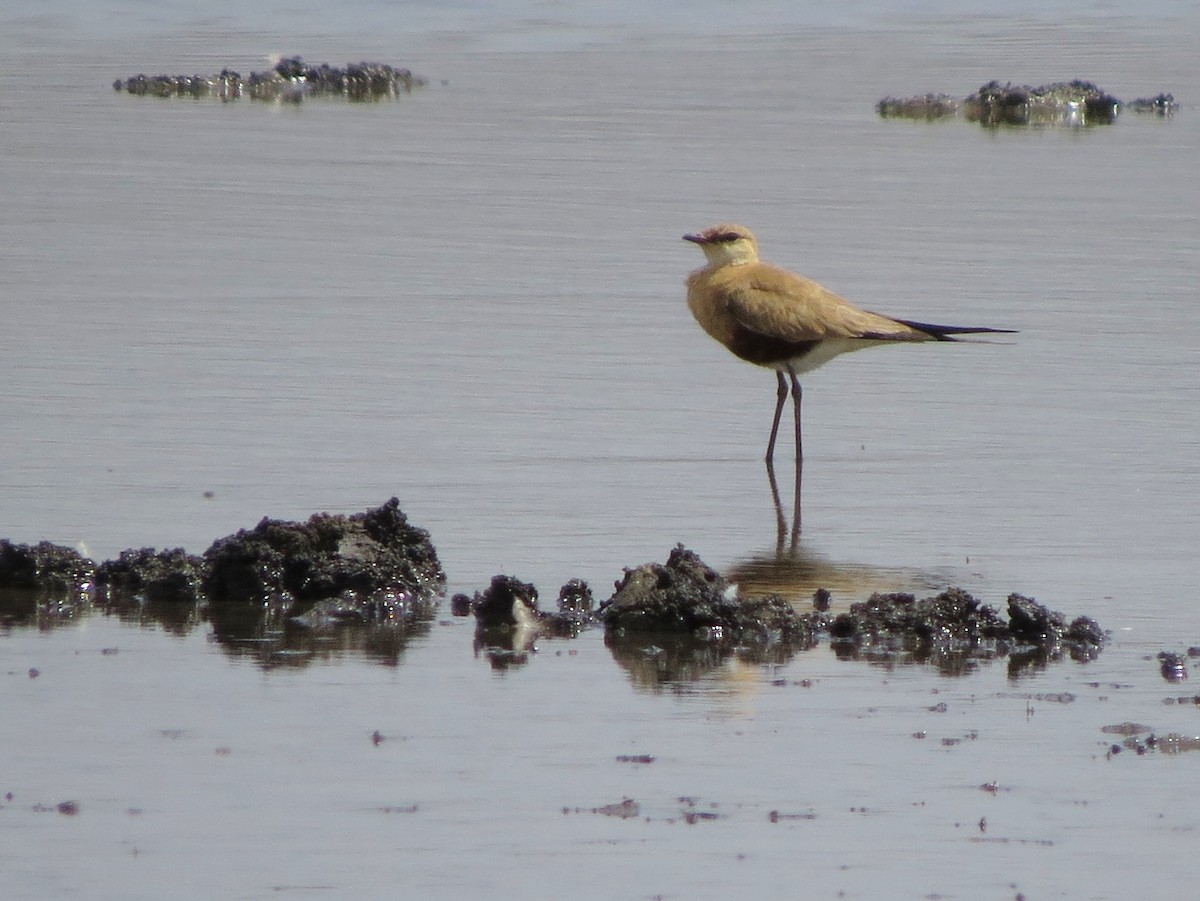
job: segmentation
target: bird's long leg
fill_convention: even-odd
[[[795,451],[798,465],[803,458],[802,443],[801,414],[802,388],[794,371],[789,368],[789,372],[794,408],[795,434]],[[784,379],[780,373],[781,387]],[[785,392],[780,396],[787,396]]]
[[[765,458],[768,465],[772,464],[778,429],[781,419],[782,411],[788,395],[788,386],[782,372],[777,369],[777,403],[774,413],[773,422]],[[793,374],[793,383],[796,378]]]
[[[796,545],[801,527],[801,493],[803,462],[801,416],[802,388],[794,371],[789,368],[789,372],[794,408],[795,430],[795,471],[793,520],[791,542],[793,547]]]

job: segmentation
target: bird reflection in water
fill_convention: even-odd
[[[800,612],[808,612],[818,593],[831,599],[834,612],[846,611],[851,603],[864,600],[877,592],[936,590],[945,584],[946,576],[927,571],[862,563],[831,561],[818,552],[793,540],[786,544],[780,543],[773,550],[745,557],[733,563],[723,574],[728,582],[736,586],[738,596],[744,598],[779,594]]]
[[[769,483],[776,515],[777,532],[776,555],[781,557],[785,552],[785,539],[787,543],[786,549],[788,553],[794,553],[798,547],[801,525],[802,458],[796,457],[791,527],[789,532],[787,517],[784,510],[772,459],[767,459],[766,466]]]
[[[739,596],[743,598],[779,594],[800,610],[821,590],[843,600],[843,607],[853,600],[863,600],[875,592],[908,591],[937,588],[945,583],[945,575],[904,568],[892,568],[854,563],[834,563],[800,544],[801,528],[802,458],[796,457],[790,520],[783,501],[772,459],[765,462],[776,522],[776,537],[774,551],[755,555],[735,563],[723,574],[729,583],[737,585]]]

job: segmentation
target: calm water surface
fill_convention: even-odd
[[[1195,754],[1106,757],[1106,725],[1133,719],[1161,732],[1200,733],[1195,706],[1162,703],[1187,691],[1161,681],[1152,653],[1200,643],[1197,489],[1200,484],[1200,279],[1196,17],[1166,3],[1133,20],[1111,5],[947,18],[930,4],[901,19],[760,9],[754,26],[707,7],[681,16],[456,8],[352,9],[335,23],[313,11],[243,14],[217,5],[205,19],[174,6],[127,7],[122,27],[93,21],[86,9],[5,20],[0,142],[0,367],[0,537],[83,545],[99,559],[140,545],[204,547],[260,518],[358,511],[396,494],[413,521],[431,531],[454,591],[477,591],[498,571],[535,582],[549,598],[568,577],[588,578],[602,598],[623,567],[662,558],[680,541],[739,580],[804,599],[823,584],[845,605],[878,588],[962,585],[993,604],[1016,590],[1111,628],[1115,641],[1096,663],[1064,663],[1014,682],[999,663],[960,678],[838,661],[823,647],[775,668],[729,663],[694,679],[655,686],[617,664],[598,635],[544,644],[527,665],[499,673],[473,654],[469,623],[445,620],[411,641],[390,667],[338,649],[287,665],[228,652],[198,623],[175,631],[97,616],[45,632],[18,627],[1,636],[1,860],[13,897],[345,897],[411,887],[429,897],[730,897],[946,897],[1111,898],[1151,889],[1186,896],[1196,883]],[[777,556],[775,514],[761,460],[774,394],[770,375],[738,363],[699,331],[684,308],[682,279],[701,259],[679,235],[722,219],[753,226],[769,259],[812,276],[867,307],[914,319],[1019,328],[1011,341],[868,351],[807,379],[804,530],[797,554]],[[111,80],[140,72],[266,69],[272,51],[338,63],[367,57],[412,66],[431,86],[394,104],[307,103],[297,107],[154,100],[111,92]],[[927,126],[878,120],[872,106],[883,94],[968,93],[990,78],[1032,83],[1085,76],[1125,100],[1171,90],[1186,106],[1171,122],[1125,115],[1111,128],[987,132],[961,122]],[[641,814],[626,820],[591,812],[629,797]]]

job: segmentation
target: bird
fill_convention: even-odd
[[[800,377],[844,353],[889,343],[956,340],[953,336],[988,333],[1014,333],[1012,329],[938,325],[889,317],[860,308],[814,281],[760,260],[757,240],[749,228],[726,222],[682,237],[702,249],[707,263],[687,276],[687,306],[703,330],[742,360],[776,371],[777,399],[766,455],[767,468],[772,468],[778,429],[790,387],[794,405],[796,465],[798,473],[802,462]]]

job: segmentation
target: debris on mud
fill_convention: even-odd
[[[407,69],[376,62],[351,63],[341,68],[324,63],[314,66],[306,64],[300,56],[280,59],[271,70],[250,73],[245,79],[237,71],[227,68],[215,75],[139,75],[113,81],[114,90],[140,96],[205,98],[214,97],[228,102],[244,96],[253,100],[299,102],[310,96],[343,96],[352,101],[367,101],[395,98],[427,84],[426,80]]]
[[[1105,734],[1118,735],[1125,737],[1135,736],[1140,734],[1154,732],[1151,726],[1130,721],[1120,723],[1112,724],[1103,726],[1100,731]]]
[[[1166,754],[1175,754],[1200,751],[1200,735],[1175,732],[1158,733],[1153,726],[1141,722],[1125,721],[1102,726],[1100,732],[1107,736],[1116,736],[1121,740],[1106,745],[1106,758],[1110,760],[1127,750],[1141,757],[1154,752]],[[1170,683],[1178,683],[1188,679],[1187,658],[1200,658],[1200,647],[1194,646],[1183,652],[1162,651],[1154,657],[1144,658],[1158,663],[1162,677]],[[1179,706],[1192,707],[1200,710],[1200,694],[1163,697],[1162,704],[1169,707]]]
[[[630,798],[625,798],[620,802],[616,802],[594,808],[590,812],[600,815],[626,819],[634,818],[640,816],[640,806],[637,801]]]
[[[1152,752],[1175,754],[1200,751],[1200,737],[1185,735],[1173,732],[1158,735],[1151,726],[1133,722],[1124,722],[1103,726],[1100,731],[1104,734],[1120,736],[1123,740],[1110,744],[1107,749],[1106,756],[1109,760],[1125,751],[1131,751],[1139,757]]]
[[[1163,703],[1167,705],[1172,705],[1176,704],[1186,706],[1192,706],[1200,708],[1200,694],[1196,695],[1187,695],[1164,698]]]
[[[957,99],[943,93],[929,93],[905,98],[885,97],[876,104],[877,113],[883,118],[900,118],[924,121],[959,118],[988,127],[1005,125],[1020,126],[1054,125],[1077,126],[1114,123],[1123,108],[1169,118],[1179,107],[1171,94],[1161,93],[1151,98],[1139,98],[1126,104],[1101,89],[1093,82],[1075,79],[1069,82],[1058,82],[1036,87],[991,81],[966,98]]]

